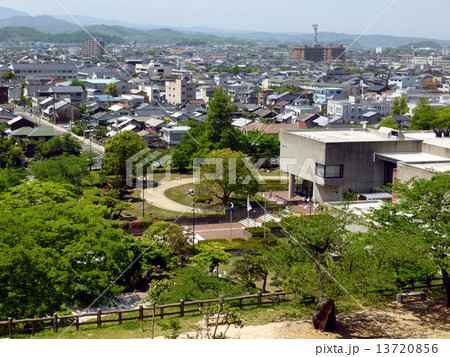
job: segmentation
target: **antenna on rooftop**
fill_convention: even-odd
[[[318,40],[317,42],[318,36],[318,24],[313,24],[315,25],[312,25],[314,32],[314,40],[313,45],[316,46],[318,45]]]

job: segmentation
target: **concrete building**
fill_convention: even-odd
[[[105,53],[105,42],[102,40],[95,41],[93,40],[89,40],[82,43],[82,47],[80,52],[82,56],[91,57],[95,57],[97,58],[102,57]]]
[[[432,132],[402,132],[387,128],[382,128],[378,130],[368,129],[351,130],[289,130],[280,132],[281,155],[280,169],[289,174],[289,194],[291,198],[296,194],[312,198],[317,201],[324,202],[341,201],[346,193],[353,192],[362,196],[366,194],[380,192],[375,190],[393,182],[394,176],[402,180],[406,180],[414,176],[427,177],[432,175],[432,170],[441,171],[450,170],[450,137],[438,137]]]
[[[343,92],[344,92],[342,88],[317,88],[314,93],[314,102],[317,103],[327,103],[328,98],[329,99],[343,99]]]
[[[10,67],[14,74],[17,80],[25,80],[27,76],[32,75],[42,77],[55,77],[61,79],[65,79],[69,80],[74,79],[78,77],[78,71],[77,66],[73,63],[47,63],[43,64],[39,63],[30,64],[14,63]]]
[[[191,83],[186,80],[178,79],[174,82],[166,82],[166,101],[171,104],[175,105],[180,104],[178,105],[184,106],[188,101],[192,99],[196,99],[196,87],[195,83]]]
[[[293,56],[295,60],[303,60],[317,62],[335,60],[345,60],[345,47],[342,45],[331,45],[317,46],[299,45],[294,47]]]
[[[359,98],[351,96],[348,100],[328,100],[327,107],[327,114],[330,116],[336,116],[343,117],[349,121],[358,122],[365,121],[364,114],[375,111],[383,116],[390,116],[392,107],[392,102],[384,101],[363,101]]]

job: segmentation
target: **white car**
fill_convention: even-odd
[[[69,128],[69,125],[65,124],[67,125],[64,125],[64,128]]]

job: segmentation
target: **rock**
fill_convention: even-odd
[[[331,299],[320,299],[317,306],[316,311],[313,317],[313,322],[315,330],[323,331],[327,330],[328,331],[336,329],[336,319],[334,301]]]

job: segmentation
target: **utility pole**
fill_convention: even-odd
[[[193,238],[192,242],[193,244],[193,248],[195,248],[195,201],[194,199],[193,206]]]

